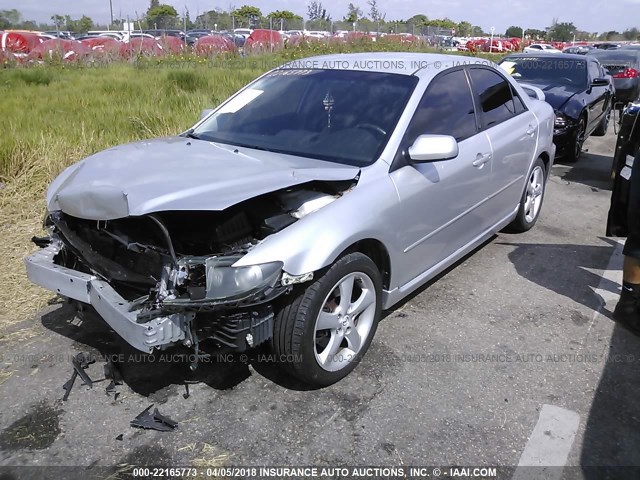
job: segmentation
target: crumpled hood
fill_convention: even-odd
[[[168,137],[122,145],[97,153],[66,169],[52,183],[47,194],[48,211],[61,210],[70,215],[86,219],[103,220],[142,215],[159,211],[184,210],[222,210],[240,202],[265,193],[316,180],[329,181],[351,180],[358,175],[359,168],[330,162],[218,144],[181,137]]]
[[[527,82],[526,83],[542,90],[545,95],[545,101],[551,105],[556,110],[560,110],[573,96],[582,91],[582,89],[575,87],[564,85],[550,85]]]

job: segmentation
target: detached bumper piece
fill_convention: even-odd
[[[144,352],[151,353],[154,348],[184,340],[190,323],[196,315],[192,312],[183,312],[154,318],[145,323],[138,323],[138,314],[141,310],[123,298],[106,282],[93,275],[76,271],[56,264],[54,260],[63,247],[59,240],[53,240],[50,245],[25,258],[25,264],[28,277],[33,283],[64,296],[92,305],[113,330],[135,348]]]
[[[178,427],[178,423],[160,414],[156,407],[153,412],[149,412],[154,405],[150,405],[133,420],[129,423],[133,427],[147,429],[151,429],[159,431],[173,431]]]

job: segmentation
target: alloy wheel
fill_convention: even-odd
[[[531,173],[527,183],[526,196],[524,208],[525,218],[528,223],[534,222],[540,210],[542,203],[542,197],[544,190],[544,172],[541,166],[536,166]]]
[[[371,332],[376,312],[376,291],[372,279],[366,274],[362,272],[352,272],[338,281],[324,301],[314,327],[315,339],[314,349],[316,361],[321,368],[328,371],[338,371],[348,365],[357,355],[361,350]]]

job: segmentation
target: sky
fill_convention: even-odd
[[[510,25],[542,29],[550,25],[555,17],[560,22],[573,22],[578,29],[591,32],[620,31],[633,27],[640,27],[640,0],[378,0],[379,10],[386,15],[386,20],[406,19],[416,14],[424,14],[431,19],[448,17],[457,22],[464,20],[480,26],[487,32],[494,26],[497,33],[503,33]],[[22,14],[24,19],[39,22],[48,22],[53,14],[69,15],[74,19],[85,14],[93,18],[97,23],[106,24],[109,20],[109,0],[84,0],[80,1],[58,0],[0,0],[0,10],[17,8]],[[172,4],[180,14],[188,7],[193,20],[197,14],[219,7],[226,10],[247,4],[259,7],[264,15],[275,10],[290,10],[306,18],[306,3],[299,0],[161,0],[161,3]],[[112,0],[115,18],[128,16],[133,19],[144,14],[148,7],[150,0]],[[342,19],[347,11],[347,5],[350,1],[359,7],[367,14],[369,10],[366,0],[330,0],[322,3],[334,20]]]

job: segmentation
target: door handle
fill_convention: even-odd
[[[536,131],[536,127],[532,125],[529,125],[529,127],[526,133],[528,136],[532,136],[534,135]]]
[[[492,156],[490,153],[482,154],[479,153],[476,157],[476,160],[472,162],[473,167],[481,168],[490,160]]]

